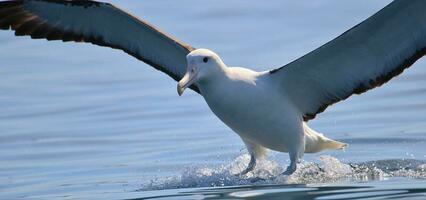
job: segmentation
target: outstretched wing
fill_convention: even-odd
[[[194,48],[180,42],[160,31],[151,25],[143,21],[108,3],[84,0],[15,0],[0,2],[0,29],[10,29],[14,30],[16,36],[27,35],[34,39],[43,38],[50,40],[56,40],[82,42],[89,42],[97,45],[120,49],[142,61],[167,74],[175,80],[180,80],[183,76],[186,70],[186,55]],[[193,90],[199,91],[194,85]]]
[[[269,78],[273,80],[281,92],[293,101],[300,111],[305,121],[312,119],[319,113],[325,110],[329,105],[345,99],[354,94],[359,94],[381,85],[402,72],[425,54],[426,50],[426,0],[396,0],[366,20],[324,45],[302,57],[280,68],[270,71]]]

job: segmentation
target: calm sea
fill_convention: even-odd
[[[278,176],[289,162],[287,154],[272,152],[268,158],[260,163],[255,172],[239,179],[231,174],[243,168],[248,163],[248,156],[240,139],[213,115],[200,95],[187,91],[183,97],[178,97],[175,82],[164,74],[120,51],[85,44],[50,42],[14,36],[11,31],[0,31],[0,199],[141,199],[145,198],[174,199],[400,199],[426,199],[426,60],[420,60],[403,74],[380,88],[337,104],[310,122],[310,126],[332,138],[349,143],[349,147],[344,151],[331,151],[307,155],[299,170],[290,177]],[[171,1],[144,0],[146,1],[114,0],[113,4],[125,9],[194,47],[211,49],[218,53],[228,65],[263,70],[279,67],[322,45],[368,17],[386,5],[390,1],[340,1],[336,0],[314,1],[265,1],[223,0],[202,2],[193,0]]]

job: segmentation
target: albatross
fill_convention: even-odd
[[[426,48],[426,0],[395,0],[375,14],[329,42],[289,64],[267,71],[258,72],[247,68],[227,66],[219,56],[211,50],[192,47],[162,32],[155,27],[108,3],[85,0],[64,1],[56,0],[14,0],[0,2],[0,29],[11,30],[18,36],[27,35],[34,39],[40,39],[85,42],[121,50],[165,73],[178,82],[177,93],[181,96],[187,87],[203,96],[207,104],[216,116],[240,136],[250,155],[250,161],[247,167],[237,175],[244,175],[254,169],[258,158],[264,156],[267,149],[289,153],[290,163],[283,174],[288,175],[294,172],[304,153],[315,153],[323,150],[344,148],[346,144],[330,139],[310,128],[306,122],[325,110],[330,105],[382,85],[402,72],[425,54]]]

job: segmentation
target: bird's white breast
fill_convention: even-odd
[[[243,138],[252,142],[277,151],[287,151],[286,143],[291,142],[292,138],[301,128],[293,111],[292,107],[282,94],[272,89],[267,81],[263,78],[262,74],[244,69],[234,68],[229,68],[232,70],[228,76],[224,77],[220,80],[212,81],[206,84],[200,86],[201,92],[210,108],[220,119]]]

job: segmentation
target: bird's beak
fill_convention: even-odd
[[[186,88],[190,86],[195,82],[197,74],[196,72],[187,71],[187,72],[184,76],[178,83],[177,87],[177,91],[179,95],[180,96],[181,96]]]

